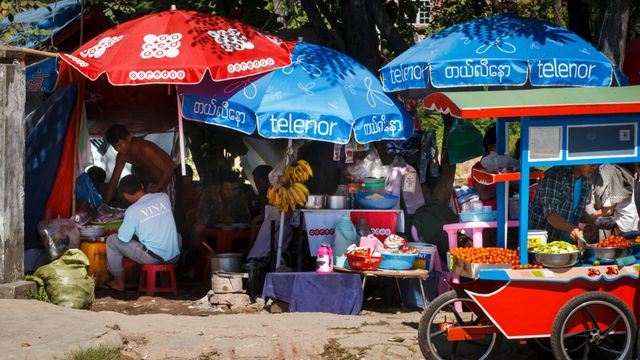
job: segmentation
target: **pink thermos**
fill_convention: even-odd
[[[319,247],[317,251],[316,268],[317,273],[333,273],[333,251],[331,247],[326,243],[322,243],[320,247]]]

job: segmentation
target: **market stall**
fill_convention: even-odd
[[[420,321],[419,340],[423,355],[429,359],[447,359],[467,353],[482,354],[479,358],[488,359],[500,334],[510,339],[530,339],[547,344],[556,359],[588,358],[597,352],[606,358],[630,359],[633,353],[637,326],[636,285],[639,275],[634,242],[613,237],[597,245],[586,245],[581,250],[570,244],[554,243],[555,250],[544,246],[531,249],[528,245],[529,194],[524,190],[520,195],[519,213],[521,224],[519,231],[519,252],[502,248],[460,248],[451,250],[448,261],[452,272],[471,280],[452,285],[454,290],[441,295],[430,304]],[[632,162],[639,162],[640,86],[629,87],[598,89],[552,89],[491,92],[435,93],[424,99],[424,107],[461,118],[497,117],[497,152],[506,155],[508,140],[507,124],[519,121],[521,132],[520,171],[498,175],[509,181],[517,179],[521,189],[528,187],[532,167]],[[498,182],[498,241],[501,246],[506,242],[507,182]]]

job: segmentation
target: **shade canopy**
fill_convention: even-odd
[[[204,122],[237,130],[249,135],[256,130],[264,138],[298,138],[325,141],[343,144],[349,142],[352,131],[357,142],[364,143],[381,140],[405,139],[411,136],[414,130],[412,118],[399,102],[385,94],[378,79],[361,64],[344,54],[328,48],[299,41],[293,52],[291,65],[260,76],[223,82],[204,81],[200,84],[179,86],[178,91],[182,98],[182,115],[186,119]]]
[[[491,91],[457,92],[441,92],[432,94],[424,98],[423,103],[425,108],[460,118],[511,117],[530,116],[608,114],[640,112],[640,86],[628,86],[624,87],[600,88],[567,88]]]
[[[431,35],[400,55],[380,70],[385,91],[398,91],[410,89],[443,88],[479,86],[582,86],[595,87],[610,86],[613,82],[615,67],[607,57],[574,33],[562,27],[542,21],[510,14],[505,14],[493,17],[477,19],[450,27]]]
[[[217,16],[190,11],[172,10],[137,18],[109,29],[86,43],[71,54],[59,53],[60,57],[71,66],[91,80],[95,80],[105,73],[111,85],[168,84],[192,84],[199,83],[208,71],[214,80],[221,80],[239,78],[267,72],[290,64],[291,50],[294,44],[262,32],[245,24]]]

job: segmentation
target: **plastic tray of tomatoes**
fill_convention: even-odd
[[[383,256],[374,256],[362,255],[347,253],[346,255],[348,263],[350,268],[356,270],[378,270],[380,264],[383,259]]]

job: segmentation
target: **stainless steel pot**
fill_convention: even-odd
[[[347,208],[347,198],[346,196],[336,195],[331,195],[327,197],[327,207],[330,209],[343,209]]]
[[[305,208],[310,209],[321,209],[325,207],[326,203],[326,195],[313,195],[313,194],[308,196],[307,201],[305,205]]]
[[[223,272],[242,272],[242,262],[243,254],[239,253],[224,253],[220,254],[215,254],[210,256],[210,264],[212,273]]]

